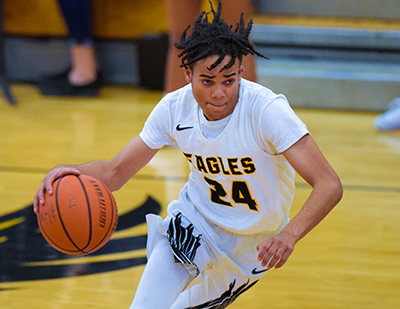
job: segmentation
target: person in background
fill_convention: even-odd
[[[174,47],[174,42],[178,42],[183,31],[201,11],[203,0],[165,0],[166,8],[170,27],[169,34],[169,45],[166,63],[164,90],[167,94],[187,84],[180,68],[179,69],[180,61],[177,55],[181,52]],[[244,22],[248,23],[251,9],[251,0],[221,0],[224,7],[222,17],[227,24],[232,25],[234,29],[237,24],[237,18],[242,12],[244,15]],[[252,81],[256,81],[256,71],[255,58],[252,54],[243,58],[243,65],[246,69],[243,76],[247,79]],[[188,30],[190,34],[191,29]]]
[[[393,100],[387,105],[387,111],[383,113],[376,118],[374,122],[376,128],[382,131],[390,131],[400,129],[400,97],[398,97]]]
[[[98,67],[94,45],[92,37],[92,29],[91,8],[89,0],[58,0],[60,9],[66,23],[71,41],[70,51],[71,57],[71,67],[62,72],[46,76],[41,79],[38,84],[38,88],[44,95],[65,96],[93,96],[97,95],[101,85]],[[183,30],[201,10],[203,0],[165,0],[168,19],[170,24],[168,53],[166,62],[164,88],[165,93],[173,91],[185,85],[186,81],[179,66],[178,50],[174,46],[174,42],[178,41]],[[236,26],[236,18],[240,13],[244,13],[244,21],[248,23],[251,6],[251,0],[236,0],[226,1],[227,4],[223,14],[223,18],[229,25]],[[243,58],[243,64],[246,69],[244,76],[247,80],[256,81],[256,69],[254,55],[249,55]]]
[[[70,45],[71,65],[68,69],[63,72],[43,77],[38,84],[38,88],[44,95],[65,96],[96,96],[101,86],[99,72],[92,35],[92,29],[91,8],[89,0],[58,0],[59,6],[67,26],[69,35],[71,39]]]

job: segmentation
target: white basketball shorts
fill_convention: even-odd
[[[148,227],[147,255],[150,257],[152,250],[159,239],[167,237],[169,241],[177,263],[182,263],[194,278],[191,282],[175,301],[171,309],[196,308],[225,308],[256,283],[269,270],[261,267],[261,263],[257,259],[257,245],[270,235],[266,234],[246,235],[233,234],[206,221],[204,217],[199,214],[195,208],[176,200],[169,205],[167,217],[163,220],[158,216],[151,214],[146,216]]]

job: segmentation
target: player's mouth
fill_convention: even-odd
[[[215,108],[221,108],[227,105],[225,104],[227,103],[217,104],[209,102],[208,103],[209,105]]]

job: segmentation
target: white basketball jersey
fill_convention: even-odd
[[[212,140],[207,139],[202,132],[199,119],[201,111],[192,94],[191,84],[165,96],[153,110],[140,134],[141,139],[151,148],[160,148],[165,145],[177,144],[187,159],[191,170],[188,182],[181,191],[180,198],[187,199],[209,221],[229,231],[240,234],[251,234],[265,232],[274,232],[280,230],[289,220],[289,211],[294,197],[294,170],[281,153],[290,147],[308,132],[303,122],[296,116],[283,95],[277,95],[265,87],[242,78],[240,82],[239,99],[230,119],[220,133]]]

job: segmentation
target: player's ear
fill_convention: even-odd
[[[244,66],[240,65],[238,74],[240,78],[241,77],[242,77],[245,71],[245,70]]]
[[[189,83],[193,82],[192,81],[192,70],[188,67],[184,67],[183,69],[186,82]]]

